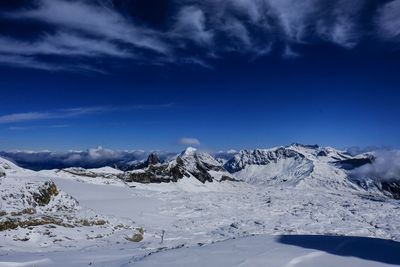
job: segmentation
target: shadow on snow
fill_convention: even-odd
[[[309,249],[313,249],[327,252],[327,253],[341,256],[356,257],[361,259],[389,264],[400,265],[400,242],[373,238],[361,237],[331,236],[307,235],[286,235],[278,237],[278,241],[283,244],[298,246]]]

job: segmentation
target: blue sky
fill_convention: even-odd
[[[247,1],[231,0],[222,5],[220,1],[153,1],[148,5],[134,1],[87,1],[42,0],[0,4],[0,89],[2,101],[0,112],[0,150],[57,150],[84,149],[101,145],[112,149],[177,150],[189,144],[198,145],[204,149],[219,150],[277,146],[297,142],[335,146],[341,148],[351,146],[400,146],[400,128],[398,120],[400,114],[399,63],[400,1],[328,1],[308,0],[297,4],[297,13],[290,12],[291,0],[277,1]]]

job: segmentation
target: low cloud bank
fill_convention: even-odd
[[[136,150],[138,151],[123,151],[113,150],[101,147],[93,148],[84,151],[56,152],[0,152],[0,156],[12,160],[20,166],[26,168],[34,170],[53,169],[58,169],[72,167],[97,168],[107,166],[115,167],[123,169],[131,165],[146,159],[149,153],[144,151]],[[163,160],[170,156],[171,153],[163,152],[159,152],[160,156]]]
[[[400,181],[400,150],[382,150],[378,151],[374,151],[373,154],[375,158],[371,164],[367,164],[353,170],[350,174],[351,178],[356,179],[370,179],[378,181]]]

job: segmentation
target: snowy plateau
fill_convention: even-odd
[[[377,156],[370,152],[354,156],[334,148],[294,144],[289,146],[267,149],[245,150],[220,157],[190,148],[175,156],[162,161],[156,154],[150,154],[147,160],[128,170],[121,170],[110,167],[87,169],[75,167],[35,171],[20,167],[8,159],[0,158],[0,267],[27,266],[252,266],[288,267],[301,266],[361,266],[400,266],[400,180],[369,176],[358,170],[375,162]]]

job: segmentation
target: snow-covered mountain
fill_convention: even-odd
[[[396,199],[400,199],[400,151],[396,151],[375,152],[365,153],[357,157],[341,162],[339,165],[347,169],[349,174],[348,178],[360,187],[370,192],[381,192],[385,195]]]
[[[302,187],[317,187],[336,190],[365,190],[375,194],[381,194],[395,198],[400,198],[400,184],[399,179],[384,180],[379,177],[368,177],[354,174],[354,170],[363,166],[367,166],[374,163],[376,157],[370,153],[366,153],[356,156],[352,156],[346,152],[329,147],[321,147],[317,145],[311,145],[293,144],[289,146],[267,149],[245,150],[240,151],[224,164],[225,169],[229,171],[234,178],[248,183],[260,185],[272,185],[281,184],[292,185]]]
[[[294,185],[308,183],[313,184],[317,179],[321,183],[329,184],[335,182],[343,182],[346,176],[343,170],[335,164],[350,157],[332,148],[323,148],[316,145],[312,146],[306,145],[294,144],[290,146],[267,149],[245,150],[241,151],[225,164],[225,168],[236,178],[250,183],[271,185],[279,183],[284,183]]]
[[[124,171],[109,167],[93,169],[71,168],[38,171],[26,170],[9,161],[0,158],[0,230],[2,234],[0,241],[1,266],[136,266],[150,255],[166,250],[180,252],[180,248],[192,248],[194,253],[201,247],[213,249],[212,243],[260,234],[260,240],[270,240],[270,235],[334,235],[361,236],[400,240],[400,224],[398,218],[399,204],[394,193],[396,186],[385,187],[383,180],[376,178],[366,186],[360,181],[367,182],[370,176],[356,175],[372,172],[360,172],[358,168],[375,165],[378,155],[364,154],[357,156],[351,156],[334,148],[295,144],[283,147],[232,152],[229,160],[221,161],[209,154],[190,148],[170,159],[162,160],[155,154],[151,154],[139,170]],[[293,248],[271,242],[271,248],[279,247],[285,250]],[[307,252],[306,250],[296,250],[298,254],[293,260]],[[284,258],[282,262],[289,264],[292,260]],[[253,251],[253,243],[249,242],[249,251]],[[349,257],[347,262],[351,265],[354,261]],[[313,251],[320,254],[320,248]]]
[[[280,147],[282,148],[248,150],[242,150],[223,166],[238,179],[253,184],[272,184],[281,182],[296,183],[305,178],[308,177],[313,170],[313,163],[302,154],[292,149]]]
[[[380,179],[380,177],[373,177],[353,174],[355,169],[373,164],[376,157],[373,153],[369,153],[353,156],[344,151],[329,147],[322,147],[315,145],[292,144],[288,146],[266,149],[262,149],[222,152],[215,154],[217,158],[207,153],[199,151],[193,148],[189,148],[174,157],[163,157],[164,161],[155,153],[149,154],[148,159],[130,165],[131,171],[121,171],[107,166],[99,169],[67,168],[56,171],[55,176],[63,176],[74,175],[85,181],[116,184],[123,183],[175,183],[179,181],[196,181],[202,183],[209,183],[215,181],[242,181],[254,185],[263,186],[283,185],[309,188],[314,187],[324,188],[328,190],[361,190],[396,198],[400,198],[400,184],[399,179]],[[4,159],[0,169],[0,176],[5,173],[5,169],[11,170],[28,171]],[[41,171],[48,174],[54,171]]]
[[[189,147],[180,154],[176,156],[173,160],[163,163],[159,161],[157,156],[153,154],[150,155],[147,161],[146,166],[142,169],[127,172],[122,176],[124,181],[128,182],[149,183],[162,183],[177,182],[182,179],[195,179],[203,183],[216,181],[220,182],[226,180],[234,180],[224,168],[221,162],[218,161],[209,154],[198,151],[194,148]]]

